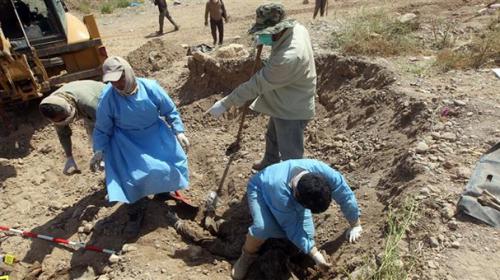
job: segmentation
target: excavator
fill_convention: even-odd
[[[40,97],[61,85],[71,81],[83,79],[99,79],[101,75],[101,65],[107,57],[106,49],[102,42],[95,18],[91,15],[83,16],[83,22],[69,12],[63,0],[0,0],[0,121],[5,120],[5,114],[3,108],[12,104],[23,103]]]

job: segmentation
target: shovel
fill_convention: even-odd
[[[235,158],[236,153],[241,149],[240,141],[241,143],[243,129],[246,116],[248,112],[248,108],[252,101],[250,101],[244,105],[239,127],[236,139],[233,143],[230,144],[226,150],[226,156],[230,156],[222,177],[217,189],[216,192],[210,192],[206,200],[206,205],[205,216],[212,216],[215,214],[215,210],[217,206],[219,196],[220,196],[231,164]],[[256,72],[258,67],[260,63],[260,58],[262,51],[263,45],[257,45],[257,51],[252,71],[252,75]]]

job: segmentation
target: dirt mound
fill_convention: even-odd
[[[160,39],[154,39],[149,41],[137,49],[131,52],[127,57],[127,59],[133,68],[137,76],[145,77],[150,75],[154,72],[160,71],[171,66],[174,61],[181,59],[184,54],[184,49],[178,45],[167,42]]]

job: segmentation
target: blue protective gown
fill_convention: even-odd
[[[249,234],[259,239],[278,238],[287,238],[306,254],[314,247],[314,225],[311,211],[305,208],[294,199],[290,183],[293,176],[304,170],[322,174],[330,184],[332,197],[338,205],[339,204],[344,215],[348,221],[355,221],[359,218],[360,212],[354,194],[340,173],[321,161],[309,159],[296,159],[285,161],[269,166],[251,178],[247,187],[247,196],[253,221],[249,229]]]
[[[176,134],[184,132],[184,127],[175,105],[168,95],[157,82],[150,80],[137,78],[138,91],[134,95],[128,96],[121,96],[109,83],[103,90],[96,113],[96,122],[93,137],[93,145],[94,151],[103,151],[105,164],[106,182],[109,200],[132,203],[148,195],[184,189],[188,187],[188,165],[186,155],[176,138]],[[161,117],[165,117],[166,123]]]

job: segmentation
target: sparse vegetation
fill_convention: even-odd
[[[387,12],[381,10],[374,13],[367,14],[362,12],[357,17],[351,18],[343,24],[344,28],[339,32],[333,33],[333,43],[334,47],[339,48],[345,53],[355,55],[374,55],[387,56],[398,55],[418,50],[418,40],[411,34],[418,29],[418,23],[411,21],[403,23],[389,16]]]
[[[109,3],[103,3],[100,8],[101,13],[104,14],[110,14],[112,13],[114,9],[112,5]]]
[[[400,254],[398,245],[405,235],[410,226],[414,223],[417,215],[418,206],[415,200],[411,198],[407,198],[402,206],[397,209],[390,209],[387,218],[387,231],[384,252],[378,268],[375,273],[370,279],[375,280],[394,280],[407,279],[409,273],[413,268],[415,263],[415,259],[406,260],[406,263],[402,262],[402,257]]]
[[[499,16],[489,24],[487,30],[474,36],[470,43],[464,45],[458,48],[447,48],[440,51],[437,56],[436,65],[441,71],[448,71],[452,69],[460,69],[479,68],[488,65],[500,65],[500,12]]]

